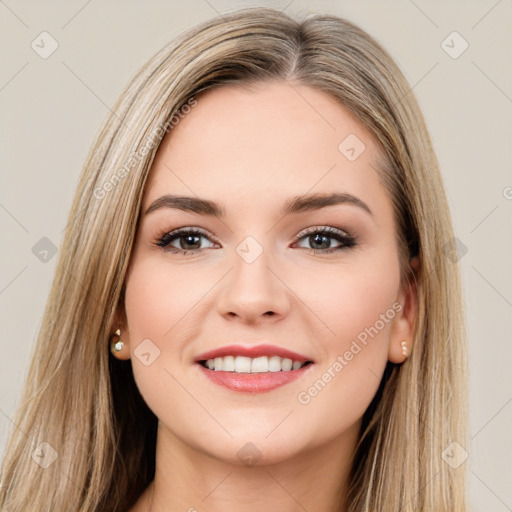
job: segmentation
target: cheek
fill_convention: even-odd
[[[152,361],[148,368],[156,369],[165,367],[164,360],[170,356],[176,357],[179,352],[173,350],[173,354],[169,354],[164,340],[174,337],[174,349],[180,343],[179,338],[172,335],[181,327],[180,321],[188,312],[197,298],[193,295],[191,283],[185,283],[179,272],[174,271],[170,274],[169,268],[164,268],[157,258],[145,257],[138,257],[136,252],[126,280],[125,307],[127,318],[130,349],[135,373],[143,371],[145,365],[140,363]],[[139,356],[144,346],[144,353],[150,352],[149,361],[145,360]]]
[[[319,373],[304,383],[297,401],[310,412],[314,410],[321,415],[335,415],[339,421],[331,425],[340,425],[363,414],[377,390],[388,356],[389,338],[393,322],[401,308],[396,301],[399,285],[399,264],[397,255],[392,246],[382,249],[383,243],[373,250],[369,249],[345,260],[339,267],[327,266],[318,266],[314,273],[294,281],[294,289],[299,297],[307,297],[307,305],[316,315],[309,328],[314,335],[317,351],[321,356]]]
[[[180,389],[181,376],[177,376],[178,380],[173,379],[174,368],[181,363],[182,346],[185,342],[186,336],[180,336],[191,310],[200,297],[200,291],[190,279],[191,276],[162,265],[158,258],[140,257],[135,253],[126,281],[125,306],[127,318],[132,367],[135,381],[140,392],[149,408],[160,418],[174,418],[176,409],[185,408],[190,399]],[[168,342],[172,338],[172,345]]]
[[[143,258],[139,260],[135,259],[132,270],[127,277],[125,303],[131,344],[137,344],[141,339],[149,338],[160,344],[171,336],[179,343],[179,338],[172,336],[180,323],[184,320],[208,289],[207,283],[202,283],[194,279],[194,274],[182,272],[178,269],[163,265],[161,260],[154,258]]]
[[[328,279],[324,279],[323,294],[314,294],[316,302],[312,309],[318,312],[323,324],[330,329],[322,329],[323,334],[319,341],[325,356],[324,364],[328,370],[337,375],[345,374],[343,379],[333,379],[340,385],[340,380],[344,380],[342,392],[358,396],[364,401],[361,394],[368,383],[370,393],[376,390],[373,380],[377,381],[387,363],[389,338],[393,322],[400,307],[396,300],[399,282],[399,271],[398,262],[391,253],[387,255],[382,255],[378,258],[362,261],[357,266],[345,268],[336,275],[331,272]],[[342,371],[339,364],[333,368],[335,361],[343,366]]]
[[[352,265],[341,266],[339,270],[327,269],[322,271],[318,277],[316,291],[312,294],[310,288],[308,303],[313,311],[317,312],[325,327],[322,346],[328,348],[330,358],[349,349],[353,341],[358,341],[361,346],[366,345],[365,353],[387,350],[387,340],[393,319],[396,314],[396,299],[399,287],[399,271],[398,260],[392,252],[363,258]],[[376,340],[371,345],[368,340]],[[306,293],[305,288],[302,293]]]
[[[320,313],[322,321],[331,328],[319,339],[323,352],[324,359],[318,373],[312,378],[304,382],[296,398],[301,415],[302,427],[310,429],[312,438],[332,437],[347,429],[362,417],[378,389],[387,361],[390,328],[399,308],[395,300],[397,295],[399,274],[397,261],[391,257],[374,263],[344,270],[335,279],[332,274],[325,281],[323,301],[318,294],[314,310]],[[329,419],[320,425],[312,417]]]

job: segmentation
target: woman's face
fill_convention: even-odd
[[[402,362],[400,342],[407,339],[409,351],[412,343],[414,307],[405,288],[400,289],[398,249],[391,201],[377,177],[377,144],[368,130],[345,108],[326,93],[300,84],[269,82],[248,91],[225,85],[197,97],[197,105],[164,137],[151,169],[143,199],[142,212],[126,283],[122,338],[128,344],[136,382],[145,401],[160,420],[160,435],[218,459],[241,464],[261,457],[269,463],[305,453],[310,449],[356,437],[363,414],[376,392],[387,361]],[[176,230],[185,228],[195,232],[172,236]],[[318,198],[339,194],[324,202]]]

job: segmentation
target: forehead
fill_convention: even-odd
[[[312,87],[290,82],[266,82],[246,89],[230,85],[215,88],[196,97],[197,103],[164,137],[152,165],[146,186],[143,209],[161,195],[169,193],[200,196],[226,204],[229,214],[229,204],[241,200],[263,203],[268,200],[311,192],[344,191],[363,196],[371,202],[371,197],[384,193],[375,170],[380,153],[374,136],[347,108],[329,94]]]

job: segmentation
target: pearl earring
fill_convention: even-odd
[[[402,351],[402,355],[407,356],[407,341],[405,340],[401,342]]]
[[[115,355],[122,350],[124,346],[124,342],[122,342],[119,338],[119,340],[111,342],[111,352],[114,356]],[[121,334],[120,329],[116,329],[118,330],[115,333],[115,335],[120,336]]]

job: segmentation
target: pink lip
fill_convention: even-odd
[[[260,393],[269,391],[286,384],[294,381],[299,378],[313,366],[312,364],[304,366],[297,370],[260,373],[243,373],[219,371],[211,370],[198,363],[199,370],[209,379],[216,384],[223,386],[234,391],[252,393]]]
[[[288,358],[294,361],[304,362],[309,361],[314,362],[312,359],[292,351],[279,347],[267,344],[261,344],[256,346],[230,345],[211,350],[202,354],[195,358],[195,362],[203,361],[217,357],[222,357],[231,355],[235,356],[243,356],[253,358],[264,356],[278,356],[284,358]]]
[[[312,365],[306,365],[297,370],[273,372],[251,373],[217,371],[206,368],[202,364],[198,364],[200,371],[213,382],[234,391],[253,393],[266,392],[291,382],[301,377]],[[236,356],[243,356],[253,358],[265,356],[269,357],[274,356],[291,359],[293,361],[305,362],[310,361],[314,363],[312,359],[298,353],[279,347],[267,344],[262,344],[253,346],[230,345],[208,351],[195,358],[195,363],[229,355]]]

